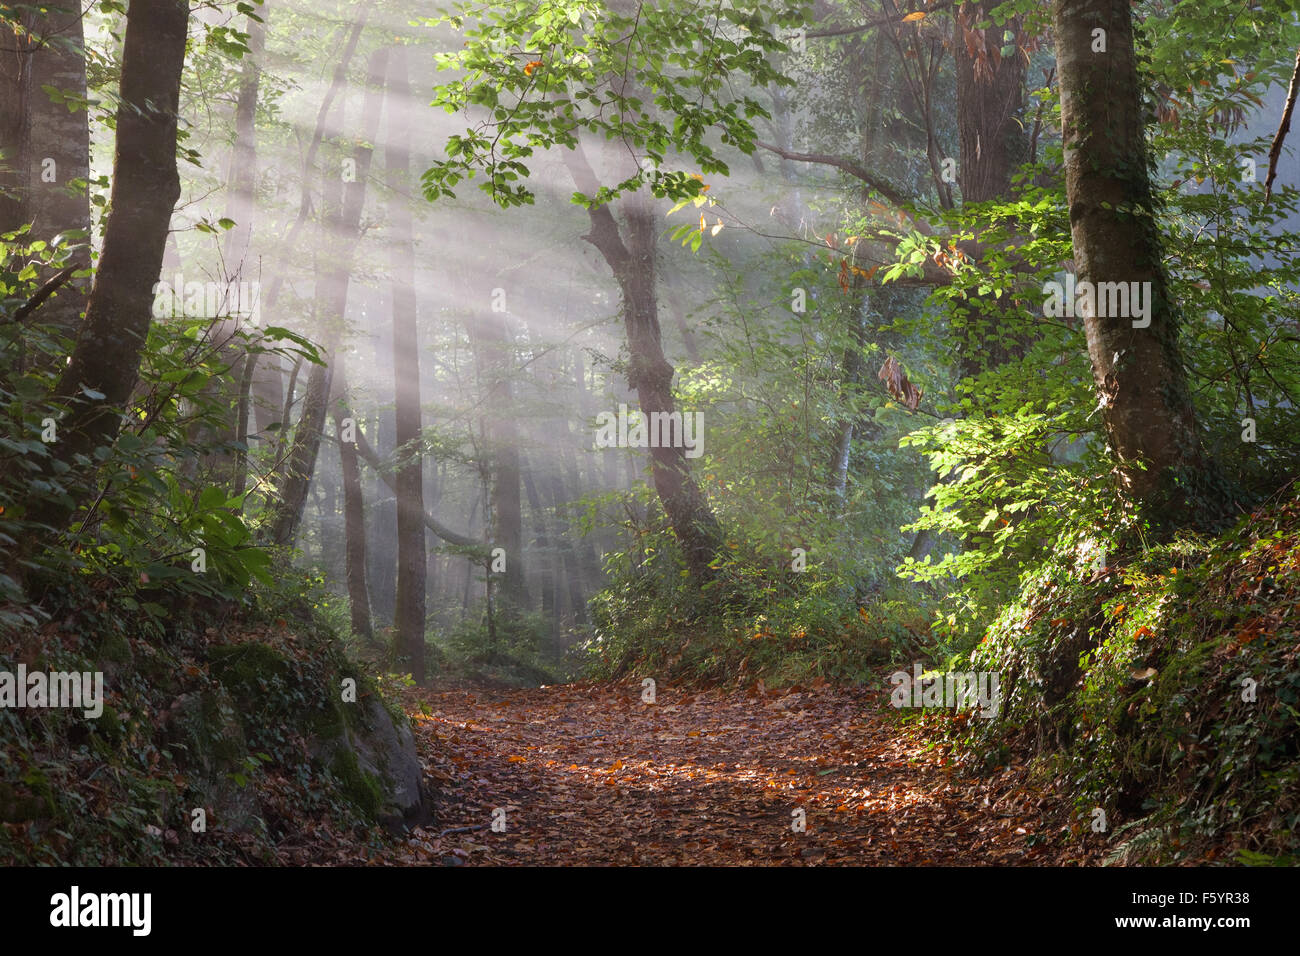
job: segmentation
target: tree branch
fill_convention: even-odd
[[[67,266],[40,287],[31,297],[10,316],[0,318],[0,324],[9,324],[21,322],[34,312],[61,286],[68,281],[77,270],[78,266]]]
[[[1265,187],[1265,203],[1270,200],[1272,187],[1277,171],[1277,167],[1283,143],[1289,131],[1292,116],[1300,89],[1300,50],[1298,50],[1295,65],[1289,87],[1286,103],[1281,120],[1269,153],[1269,167]]]
[[[879,177],[868,169],[850,160],[827,154],[793,152],[757,139],[754,144],[787,160],[831,166],[839,169],[858,179],[883,196],[898,205],[912,204],[917,201],[917,197],[907,195],[898,187]]]
[[[855,26],[836,27],[828,28],[822,30],[810,31],[805,34],[806,38],[827,38],[857,34],[865,32],[880,26],[903,22],[904,14],[887,16]],[[927,15],[953,6],[952,0],[943,0],[943,2],[936,3],[924,11]]]
[[[360,429],[355,428],[357,454],[373,468],[385,485],[396,493],[395,480],[388,470],[384,468],[383,463]],[[423,518],[424,525],[438,537],[451,544],[463,547],[482,550],[485,546],[482,542],[449,529],[425,511]],[[356,418],[348,407],[340,403],[333,414],[352,419],[356,426]]]

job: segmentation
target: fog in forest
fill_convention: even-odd
[[[541,863],[933,862],[921,829],[884,834],[875,816],[911,806],[980,862],[1047,864],[1294,862],[1296,673],[1292,649],[1300,531],[1300,151],[1292,117],[1300,94],[1300,18],[1295,0],[898,0],[415,2],[408,0],[54,0],[0,7],[0,818],[0,852],[26,863]],[[669,789],[698,811],[724,798],[744,823],[706,839],[659,802]],[[609,839],[568,839],[576,787]],[[955,817],[935,775],[969,772]],[[79,783],[92,766],[115,766],[111,798]],[[350,836],[296,840],[308,816]],[[221,821],[207,844],[181,813]]]

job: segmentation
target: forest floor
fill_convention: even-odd
[[[640,684],[573,684],[521,690],[466,688],[404,691],[429,783],[436,794],[434,825],[414,830],[371,863],[454,865],[1066,865],[1098,862],[1067,834],[1079,824],[1069,808],[1017,764],[980,778],[965,775],[927,737],[925,725],[880,705],[880,695],[827,685],[742,691],[659,688],[656,704],[642,703]],[[796,831],[801,811],[806,829]]]

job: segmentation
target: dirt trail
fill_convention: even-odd
[[[879,713],[879,696],[825,687],[766,693],[657,689],[657,703],[644,703],[640,686],[579,684],[527,690],[408,691],[405,697],[431,785],[438,791],[436,827],[418,830],[382,863],[574,865],[684,865],[826,864],[889,865],[1045,864],[1072,862],[1062,844],[1063,806],[1022,786],[1023,774],[1014,770],[976,781],[957,772],[888,713]],[[504,833],[490,829],[496,810],[504,810]],[[806,831],[793,830],[802,809]]]

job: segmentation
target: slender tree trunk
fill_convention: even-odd
[[[241,61],[241,74],[237,93],[235,117],[235,140],[228,173],[229,193],[227,216],[236,223],[224,236],[223,254],[227,271],[239,276],[248,276],[250,269],[245,260],[250,244],[255,203],[254,189],[257,175],[256,110],[260,90],[261,62],[265,49],[266,23],[249,17],[247,21],[249,51]],[[264,3],[261,13],[264,19],[268,12]]]
[[[575,551],[572,536],[572,528],[565,514],[566,501],[562,479],[558,473],[553,472],[546,483],[552,508],[556,516],[557,528],[556,538],[570,612],[576,624],[583,625],[587,624],[586,601],[581,588],[582,570]]]
[[[479,375],[485,391],[481,404],[488,443],[488,454],[494,465],[492,480],[492,509],[493,525],[491,547],[501,547],[505,553],[505,567],[500,589],[495,592],[499,608],[508,614],[527,604],[522,556],[522,510],[520,492],[520,468],[512,382],[511,383],[513,344],[505,314],[488,312],[471,316],[468,325]]]
[[[623,297],[623,312],[629,355],[628,384],[637,391],[640,409],[650,423],[658,416],[676,412],[671,387],[674,368],[664,357],[657,311],[654,245],[658,227],[650,204],[641,196],[630,196],[622,202],[626,226],[626,242],[607,204],[588,209],[592,229],[583,237],[599,250],[614,274]],[[691,475],[684,447],[651,447],[652,480],[684,556],[690,577],[698,587],[713,579],[711,563],[722,547],[722,531],[705,497]],[[590,197],[598,193],[598,181],[579,148],[566,154],[566,161],[578,189]]]
[[[151,322],[154,283],[159,277],[172,211],[181,191],[175,156],[180,79],[184,59],[189,12],[185,0],[133,0],[128,13],[121,75],[111,205],[106,225],[104,246],[87,307],[86,320],[68,364],[55,391],[55,398],[70,405],[52,449],[52,458],[73,467],[74,482],[90,479],[76,459],[115,442],[121,423],[121,412],[137,382],[142,348]],[[47,501],[33,510],[46,524],[61,525],[69,515],[68,506]]]
[[[89,124],[85,107],[70,109],[66,103],[52,100],[47,87],[80,101],[86,96],[86,66],[81,4],[75,0],[55,0],[43,5],[41,22],[36,29],[46,41],[32,53],[28,99],[27,176],[27,217],[34,222],[29,238],[49,240],[66,230],[82,231],[81,246],[73,255],[70,263],[86,271],[90,266],[89,155]],[[73,277],[42,307],[41,322],[75,339],[85,305],[90,279]]]
[[[354,248],[360,236],[360,225],[381,103],[377,77],[382,74],[383,56],[377,55],[371,59],[368,86],[363,109],[363,137],[354,150],[355,176],[345,184],[333,170],[325,172],[323,193],[326,267],[318,270],[316,308],[318,322],[325,328],[322,355],[327,363],[333,361],[343,336]],[[294,445],[288,457],[282,494],[272,532],[275,544],[291,545],[301,520],[302,506],[318,453],[330,390],[331,368],[312,365],[302,414],[294,434]],[[297,367],[291,379],[282,421],[289,421]]]
[[[532,470],[521,458],[521,475],[529,506],[536,542],[541,609],[547,620],[553,620],[556,601],[556,552],[551,546],[547,528],[547,513],[540,499]]]
[[[408,444],[417,442],[421,432],[419,348],[414,280],[414,257],[411,217],[406,195],[410,187],[409,128],[404,107],[410,92],[405,48],[397,47],[391,52],[388,65],[389,116],[386,179],[392,194],[390,217],[393,244],[392,267],[393,350],[396,410],[396,442],[402,456],[395,475],[398,516],[397,541],[397,604],[396,621],[401,649],[408,658],[414,680],[422,684],[425,678],[426,567],[424,553],[425,534],[421,453],[412,451]]]
[[[1143,321],[1126,316],[1084,316],[1084,326],[1103,420],[1110,445],[1120,461],[1122,488],[1161,526],[1185,525],[1207,501],[1190,489],[1213,482],[1200,472],[1210,466],[1201,448],[1179,341],[1180,314],[1169,294],[1149,177],[1141,98],[1133,40],[1132,13],[1128,0],[1056,0],[1054,6],[1067,192],[1078,282],[1146,283],[1149,316]],[[1106,46],[1094,53],[1100,37]]]
[[[366,569],[366,542],[363,492],[355,436],[361,424],[341,411],[347,404],[339,403],[332,406],[343,482],[345,541],[345,571],[350,608],[352,633],[370,643],[374,642],[371,619]],[[335,380],[339,395],[346,400],[347,386],[340,354],[336,361]]]
[[[240,375],[236,413],[236,449],[233,469],[234,479],[232,490],[232,497],[240,497],[245,494],[247,487],[247,457],[249,436],[248,429],[250,411],[252,382],[256,369],[256,355],[246,355]]]
[[[304,155],[301,167],[301,195],[297,214],[280,246],[296,255],[299,248],[298,237],[308,220],[311,207],[310,183],[315,159],[325,135],[327,120],[334,101],[345,88],[348,70],[372,5],[365,3],[349,33],[339,60],[335,66],[329,86],[319,108],[312,138]],[[283,370],[278,356],[268,354],[260,357],[253,382],[254,412],[258,434],[265,434],[266,428],[277,420],[283,399]],[[277,269],[261,302],[262,314],[273,317],[289,264],[287,260]],[[281,421],[281,428],[287,428],[288,421]]]

